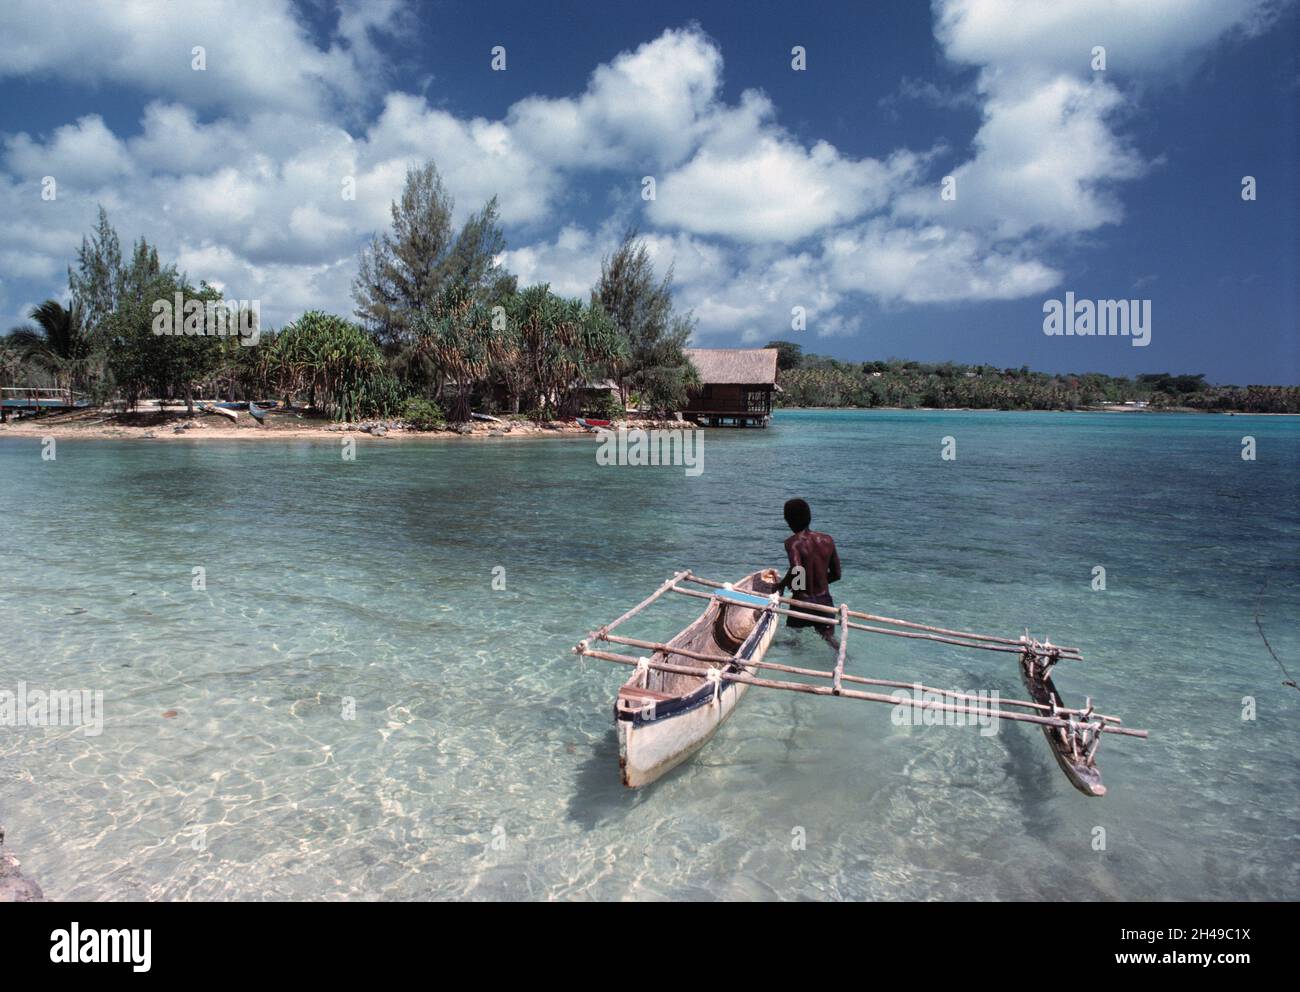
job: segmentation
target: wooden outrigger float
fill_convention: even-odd
[[[1103,734],[1147,738],[1148,731],[1125,728],[1118,717],[1096,713],[1090,698],[1082,709],[1066,707],[1050,675],[1061,660],[1082,660],[1080,650],[1031,639],[1027,633],[1016,639],[971,633],[782,597],[777,593],[778,573],[771,569],[756,572],[733,584],[711,581],[680,570],[645,599],[612,622],[590,633],[573,648],[575,654],[635,667],[636,671],[619,690],[615,708],[623,783],[634,788],[654,781],[698,751],[734,711],[748,685],[1039,725],[1070,784],[1088,796],[1103,796],[1106,791],[1095,763]],[[1016,654],[1029,700],[999,700],[991,706],[978,696],[902,681],[868,678],[844,672],[849,630],[935,642],[988,651]],[[838,627],[840,642],[835,669],[819,670],[764,661],[781,615]],[[699,618],[665,644],[611,633],[669,592],[709,601]],[[851,688],[856,685],[913,690],[922,698],[903,699],[880,692]],[[766,670],[820,680],[822,684],[765,678],[755,673]],[[597,641],[651,652],[641,657],[595,647]]]

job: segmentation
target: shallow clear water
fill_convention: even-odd
[[[334,442],[59,442],[57,461],[42,462],[38,442],[0,437],[0,685],[103,690],[105,729],[0,727],[0,819],[27,872],[54,898],[514,898],[1271,899],[1297,897],[1300,692],[1286,686],[1255,625],[1256,612],[1277,655],[1299,675],[1300,425],[1294,418],[936,412],[782,412],[769,431],[710,431],[699,478],[671,468],[597,466],[591,439],[363,443],[350,464]],[[1086,661],[1057,669],[1062,692],[1153,731],[1150,742],[1108,737],[1099,760],[1111,794],[1097,801],[1075,793],[1057,769],[1038,728],[1010,724],[988,738],[972,727],[894,727],[888,707],[756,690],[701,755],[653,787],[634,793],[619,785],[611,703],[626,670],[568,654],[576,639],[639,600],[678,567],[726,579],[781,560],[781,502],[798,493],[813,502],[816,526],[835,534],[846,571],[836,597],[872,611],[1014,636],[1024,628],[1085,650]],[[1013,657],[862,634],[851,638],[850,671],[1022,698]],[[699,601],[676,599],[630,626],[635,633],[667,637],[699,609]],[[813,634],[781,634],[769,659],[825,667],[828,653]],[[1257,461],[1239,457],[1244,434],[1257,438]],[[1090,590],[1093,566],[1106,567],[1107,591]],[[957,460],[940,459],[942,437],[956,438]],[[191,589],[193,567],[206,569],[206,591]],[[1256,698],[1257,719],[1242,720],[1245,696]]]

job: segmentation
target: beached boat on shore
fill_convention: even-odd
[[[279,401],[273,400],[265,400],[258,404],[251,401],[223,401],[212,404],[213,406],[231,410],[246,410],[252,405],[256,405],[261,409],[270,409],[279,407]]]
[[[747,685],[902,706],[918,716],[926,709],[961,718],[961,723],[1000,720],[1040,725],[1060,767],[1074,787],[1087,796],[1100,797],[1107,793],[1094,759],[1104,734],[1146,739],[1148,732],[1124,727],[1119,717],[1096,713],[1090,698],[1082,708],[1067,708],[1050,675],[1061,660],[1082,661],[1079,650],[1030,639],[1027,633],[1016,639],[960,631],[852,610],[846,605],[830,607],[778,595],[778,574],[771,569],[753,573],[734,585],[696,577],[688,570],[680,571],[622,616],[589,634],[573,648],[576,654],[636,667],[636,672],[619,690],[615,708],[623,783],[634,788],[654,781],[698,751],[733,712]],[[992,698],[923,685],[918,682],[863,677],[844,672],[849,630],[928,641],[993,652],[1016,654],[1030,700]],[[838,628],[837,664],[828,671],[765,661],[780,615]],[[709,601],[701,616],[665,643],[616,635],[611,630],[643,611],[668,591]],[[650,651],[641,657],[595,647],[597,641]],[[766,669],[821,681],[776,680],[758,675]],[[853,688],[849,685],[893,688],[890,694]]]
[[[200,412],[222,416],[233,422],[237,422],[238,416],[237,411],[215,404],[210,404],[201,401],[196,403],[196,407]]]

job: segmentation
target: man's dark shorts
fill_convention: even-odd
[[[805,593],[794,593],[794,599],[830,607],[835,605],[829,591],[819,595],[812,595]],[[787,627],[792,628],[819,627],[826,625],[789,616],[787,616]],[[806,611],[815,615],[823,615],[831,620],[831,614],[824,614],[820,611]],[[798,603],[789,603],[791,609],[798,609]]]

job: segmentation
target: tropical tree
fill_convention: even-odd
[[[228,323],[230,312],[223,309],[223,294],[203,281],[195,288],[172,264],[162,265],[155,247],[141,237],[134,248],[130,263],[124,267],[115,311],[107,316],[102,331],[108,352],[108,368],[129,409],[148,393],[161,398],[184,399],[192,414],[196,389],[212,380],[228,364],[232,338],[207,333],[218,316]],[[178,295],[182,302],[181,313],[174,310]]]
[[[599,303],[624,338],[626,346],[609,368],[626,404],[630,390],[636,389],[643,405],[660,411],[678,407],[684,402],[688,387],[699,379],[683,351],[695,326],[691,314],[674,314],[671,292],[672,266],[661,281],[657,281],[647,247],[634,229],[629,229],[617,249],[602,260],[601,275],[592,293],[592,304]]]
[[[458,283],[448,287],[436,305],[418,316],[415,327],[416,340],[405,355],[407,369],[420,370],[415,379],[426,383],[432,378],[440,396],[443,383],[449,379],[455,391],[448,410],[448,418],[455,423],[470,420],[470,394],[474,384],[486,378],[495,360],[504,349],[506,334],[497,335],[493,327],[493,314],[487,305],[475,299],[465,284]]]
[[[627,353],[627,344],[614,323],[600,305],[584,305],[578,299],[566,299],[557,314],[560,320],[556,324],[558,352],[554,366],[554,377],[551,387],[559,410],[570,413],[575,411],[579,389],[602,370],[623,360]]]
[[[109,317],[118,309],[124,290],[125,269],[123,265],[119,237],[109,222],[104,206],[99,205],[96,226],[89,238],[84,236],[77,254],[77,267],[68,269],[69,286],[73,307],[79,311],[84,329],[93,338],[105,333]]]
[[[802,360],[802,346],[796,343],[785,341],[775,340],[770,342],[765,346],[770,349],[777,349],[778,353],[777,363],[779,372],[799,367]]]
[[[662,414],[683,408],[687,402],[689,390],[700,385],[699,372],[686,356],[683,350],[694,329],[694,318],[687,315],[674,315],[670,323],[669,331],[651,346],[643,348],[637,361],[639,368],[629,377],[639,393],[641,408]]]
[[[999,369],[984,364],[969,366],[952,363],[924,363],[894,359],[851,364],[824,356],[804,355],[799,367],[779,370],[782,406],[871,406],[875,405],[957,407],[1036,410],[1081,408],[1105,402],[1145,399],[1154,407],[1188,406],[1209,409],[1254,409],[1256,403],[1286,403],[1276,395],[1251,397],[1233,387],[1209,386],[1201,375],[1174,376],[1164,373],[1141,375],[1138,381],[1096,373],[1051,374],[1031,371],[1027,367]]]
[[[402,398],[396,390],[396,384],[387,373],[383,356],[375,341],[358,325],[341,317],[317,311],[309,311],[287,326],[274,339],[271,351],[275,382],[286,395],[307,392],[310,403],[335,419],[350,420],[370,415],[394,413]]]
[[[411,343],[416,335],[416,322],[435,307],[442,292],[450,285],[461,286],[476,294],[490,295],[514,288],[509,276],[496,264],[505,247],[495,197],[465,223],[458,236],[452,234],[453,199],[444,187],[436,166],[430,161],[421,167],[408,170],[400,201],[391,204],[392,232],[375,237],[361,252],[353,292],[357,315],[390,352]]]
[[[579,300],[563,298],[551,292],[548,283],[525,288],[510,299],[506,307],[508,335],[513,336],[526,383],[538,402],[538,408],[545,417],[572,409],[577,390],[600,369],[626,361],[627,341],[602,307],[595,303],[584,306]]]
[[[9,383],[15,383],[25,367],[26,361],[24,350],[14,342],[11,335],[0,336],[0,384]]]
[[[493,361],[489,373],[489,380],[503,387],[509,412],[517,413],[522,409],[535,408],[536,404],[524,405],[537,397],[529,356],[523,338],[508,317],[504,329],[493,328]],[[511,293],[498,303],[507,314],[515,312],[512,302],[516,294]]]
[[[20,350],[28,363],[47,372],[54,380],[56,386],[76,390],[81,387],[94,361],[95,348],[82,323],[80,307],[74,306],[66,308],[56,300],[50,299],[34,307],[29,315],[36,328],[20,327],[14,329],[9,336],[10,345]]]
[[[223,362],[214,382],[215,395],[224,395],[233,400],[237,388],[245,397],[260,398],[281,394],[286,406],[293,404],[293,391],[284,389],[280,379],[279,349],[281,333],[271,330],[260,330],[257,346],[245,346],[230,338],[224,346]]]

